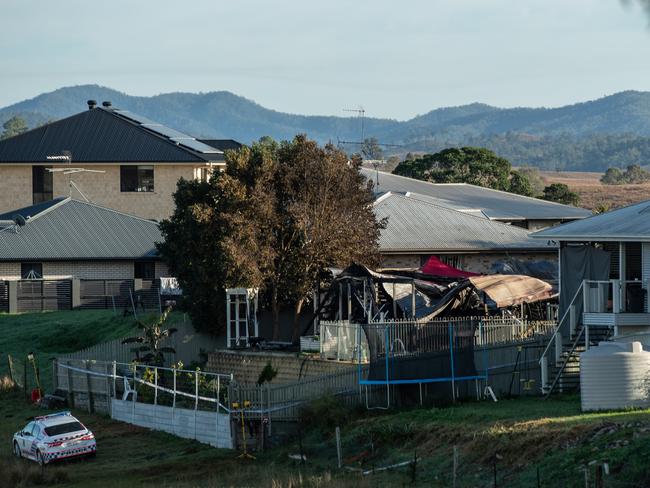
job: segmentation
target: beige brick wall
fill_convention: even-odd
[[[492,253],[470,254],[459,254],[460,260],[459,268],[463,270],[479,273],[490,273],[493,263],[507,259],[516,259],[524,261],[535,261],[544,260],[557,262],[557,252],[551,252],[549,253]],[[391,255],[382,255],[382,268],[406,269],[419,268],[421,260],[420,255]]]
[[[20,278],[20,269],[21,271],[20,263],[12,263],[14,262],[8,263],[0,262],[0,280],[12,280]]]
[[[2,164],[0,167],[0,212],[7,212],[16,209],[32,205],[32,171],[31,166],[15,166]]]
[[[557,263],[557,252],[549,253],[513,253],[505,254],[501,253],[491,254],[470,254],[462,256],[462,269],[465,270],[478,273],[490,273],[493,264],[498,261],[502,261],[508,259],[514,259],[527,262],[545,260]]]
[[[106,172],[104,173],[79,173],[72,175],[72,180],[91,202],[143,218],[159,220],[169,217],[174,209],[172,195],[180,178],[193,179],[195,175],[195,166],[189,165],[160,164],[154,166],[154,192],[120,192],[120,165],[92,165],[87,168]],[[69,195],[68,177],[60,173],[54,173],[54,196]],[[74,188],[72,194],[76,198],[82,198]]]
[[[132,261],[108,262],[94,262],[90,261],[84,262],[43,262],[43,277],[47,279],[58,279],[72,276],[81,279],[132,279],[134,275],[134,266]]]
[[[401,269],[420,268],[420,259],[419,255],[405,255],[391,254],[389,255],[382,255],[381,260],[381,268],[388,268]]]

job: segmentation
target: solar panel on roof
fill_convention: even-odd
[[[222,152],[217,149],[200,142],[194,139],[184,139],[178,141],[180,145],[187,147],[193,150],[201,153],[205,153],[218,154]]]
[[[159,134],[172,139],[178,138],[187,139],[193,139],[193,137],[179,131],[160,124],[154,125],[147,124],[143,124],[143,128],[144,127]]]
[[[135,114],[127,110],[122,110],[116,109],[112,111],[119,115],[129,119],[138,123],[142,125],[148,124],[149,125],[158,125],[158,123],[138,114]]]

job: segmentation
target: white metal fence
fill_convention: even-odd
[[[555,321],[532,321],[508,317],[461,317],[459,318],[444,318],[421,322],[409,320],[373,321],[366,326],[375,329],[388,329],[392,342],[408,337],[410,341],[416,340],[420,346],[428,350],[442,350],[448,348],[448,325],[474,324],[474,346],[481,346],[504,344],[511,344],[552,333]],[[364,325],[345,321],[321,321],[320,353],[323,358],[347,361],[356,361],[359,357],[359,348],[362,362],[367,362],[369,356],[367,339],[363,329]]]
[[[230,422],[231,408],[229,393],[232,375],[141,365],[143,364],[72,359],[58,359],[54,371],[56,388],[67,392],[71,406],[110,414],[115,419],[197,440],[219,447],[232,448],[232,437],[230,433]]]

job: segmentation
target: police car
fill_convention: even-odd
[[[13,435],[13,452],[19,458],[23,457],[37,462],[42,465],[59,460],[82,456],[94,456],[96,452],[96,443],[93,433],[89,430],[77,419],[67,411],[48,415],[36,417],[20,431]]]

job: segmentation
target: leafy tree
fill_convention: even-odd
[[[171,306],[162,313],[160,317],[153,321],[137,321],[137,325],[142,331],[141,335],[127,338],[122,341],[122,344],[136,343],[143,345],[133,349],[137,361],[153,365],[162,366],[164,362],[164,353],[175,353],[174,348],[161,346],[162,341],[168,338],[178,330],[175,328],[163,328],[171,310]],[[141,353],[147,353],[142,356]]]
[[[435,154],[428,154],[418,158],[401,162],[392,173],[438,183],[468,183],[484,187],[507,191],[510,185],[509,178],[511,170],[511,164],[505,159],[498,156],[488,149],[473,147],[463,147],[445,149]]]
[[[621,184],[625,182],[625,178],[623,172],[618,168],[608,168],[604,175],[599,179],[603,184],[612,185]]]
[[[26,121],[22,118],[18,116],[14,116],[6,121],[3,125],[3,131],[0,137],[0,141],[23,133],[27,131],[28,127]]]
[[[527,176],[523,174],[519,171],[512,171],[510,180],[509,191],[516,194],[527,196],[534,196],[533,188]]]
[[[628,166],[624,174],[624,178],[627,183],[634,184],[638,184],[643,183],[650,180],[650,172],[647,171],[641,168],[638,164]]]
[[[542,195],[545,185],[540,173],[539,169],[534,167],[528,166],[524,166],[517,170],[519,174],[526,177],[531,187],[532,192],[532,196],[537,197]]]
[[[626,171],[621,171],[619,168],[613,167],[607,169],[607,170],[600,180],[604,184],[639,184],[644,183],[650,180],[650,172],[644,169],[637,164],[627,166]]]
[[[259,287],[275,318],[274,337],[279,336],[279,307],[292,306],[297,317],[323,272],[332,266],[343,267],[355,261],[373,266],[378,263],[378,240],[382,222],[377,222],[371,206],[374,201],[371,183],[366,182],[360,172],[361,159],[356,157],[349,161],[347,155],[330,144],[323,147],[301,135],[292,140],[279,143],[266,139],[237,151],[226,152],[226,171],[215,173],[208,183],[180,181],[174,197],[177,208],[171,218],[161,223],[164,240],[158,248],[188,297],[191,317],[201,329],[217,332],[223,316],[224,288],[233,286]],[[297,319],[293,331],[294,340],[300,338]]]
[[[554,183],[544,188],[542,199],[564,204],[577,206],[579,203],[579,195],[576,193],[571,191],[567,185],[562,183]]]

